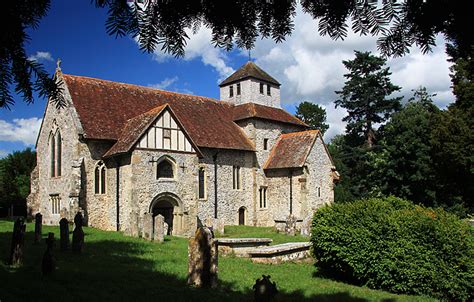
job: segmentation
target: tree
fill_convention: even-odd
[[[414,96],[400,111],[393,114],[390,121],[383,128],[384,136],[380,143],[381,151],[378,156],[378,163],[372,173],[379,184],[381,191],[386,195],[393,195],[429,206],[436,206],[436,192],[437,182],[432,155],[431,132],[440,110],[432,102],[431,95],[427,93],[426,88],[421,87],[414,92]]]
[[[385,121],[389,118],[390,114],[400,108],[400,101],[403,97],[398,97],[387,99],[392,93],[400,90],[401,88],[392,84],[389,78],[391,74],[388,67],[383,68],[387,60],[373,55],[369,52],[363,52],[355,51],[355,60],[343,61],[343,63],[350,73],[344,75],[347,79],[344,86],[341,91],[335,91],[341,98],[335,101],[336,108],[339,106],[348,110],[348,115],[342,119],[348,123],[346,128],[348,132],[364,137],[367,147],[372,148],[375,142],[375,136],[374,125]]]
[[[0,108],[5,108],[9,109],[14,103],[10,90],[11,86],[14,85],[16,93],[21,94],[24,100],[28,103],[33,102],[33,92],[38,92],[40,97],[48,96],[57,101],[57,105],[63,105],[64,101],[61,96],[61,90],[57,84],[55,79],[50,78],[49,74],[45,71],[42,65],[35,61],[28,59],[24,47],[25,42],[29,41],[29,37],[25,30],[29,29],[34,29],[38,27],[40,19],[46,15],[50,5],[50,0],[17,0],[4,2],[0,11],[0,19],[8,22],[8,29],[2,30],[0,34]]]
[[[315,129],[320,130],[323,135],[328,130],[329,126],[326,122],[326,110],[322,107],[320,105],[304,101],[297,106],[296,116],[308,125],[309,125],[311,129]]]
[[[253,47],[258,37],[270,38],[277,42],[283,41],[294,29],[293,20],[296,14],[297,0],[216,1],[174,0],[94,0],[96,7],[108,9],[108,18],[106,22],[106,29],[109,34],[117,37],[130,36],[138,39],[141,49],[147,52],[152,52],[158,48],[177,56],[183,56],[189,30],[195,30],[201,26],[208,26],[212,31],[212,41],[214,45],[229,50],[235,46],[249,49]],[[400,2],[395,0],[367,1],[324,0],[315,1],[300,0],[303,12],[310,14],[318,23],[319,33],[335,39],[345,39],[350,25],[353,31],[362,35],[379,35],[377,44],[382,54],[399,56],[407,53],[412,45],[416,45],[427,53],[435,44],[435,36],[442,33],[449,42],[456,44],[461,58],[470,51],[474,41],[472,18],[466,12],[470,11],[469,1],[432,0],[428,1],[417,0]],[[37,27],[41,18],[46,15],[51,0],[16,0],[3,2],[0,14],[0,20],[8,20],[8,29],[0,32],[0,108],[8,108],[14,103],[8,88],[12,84],[16,85],[16,92],[22,94],[26,102],[32,102],[32,91],[38,91],[42,95],[48,95],[59,106],[65,103],[61,97],[60,84],[49,78],[42,68],[41,64],[28,60],[23,45],[29,39],[25,30]]]
[[[28,148],[23,151],[17,151],[0,160],[0,205],[6,206],[17,205],[24,205],[30,190],[30,175],[36,164],[36,153],[29,148]]]

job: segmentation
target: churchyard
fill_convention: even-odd
[[[397,295],[342,283],[319,277],[317,269],[310,263],[286,263],[275,265],[251,263],[250,259],[230,256],[219,256],[218,267],[218,287],[214,289],[199,289],[186,285],[188,264],[187,257],[188,241],[184,238],[165,236],[164,242],[160,243],[125,236],[117,232],[106,232],[84,226],[85,241],[82,253],[74,253],[70,250],[61,252],[59,226],[43,226],[41,243],[34,244],[34,223],[27,223],[24,250],[24,261],[22,266],[9,266],[6,262],[10,248],[13,225],[12,221],[0,220],[0,252],[3,258],[0,265],[0,301],[51,301],[67,298],[76,301],[82,300],[93,301],[125,300],[186,301],[253,301],[252,287],[256,279],[264,275],[271,275],[271,280],[276,282],[279,292],[276,301],[386,301],[435,301],[433,298]],[[226,227],[225,238],[236,237],[244,238],[253,237],[271,238],[274,244],[299,241],[307,241],[308,237],[279,234],[269,228],[237,227]],[[46,249],[46,239],[50,232],[54,233],[55,239],[53,254],[56,260],[56,269],[51,275],[43,276],[41,272],[42,257]]]

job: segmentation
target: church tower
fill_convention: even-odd
[[[271,107],[280,108],[280,83],[250,60],[235,72],[219,84],[220,90],[220,99],[237,104],[253,103]]]

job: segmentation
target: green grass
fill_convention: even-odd
[[[316,277],[317,271],[313,265],[288,263],[279,265],[254,264],[247,259],[228,257],[219,257],[219,287],[215,289],[198,289],[186,286],[187,262],[187,240],[182,238],[166,237],[164,243],[152,243],[140,239],[123,236],[121,233],[100,231],[92,228],[84,228],[86,235],[84,252],[80,255],[59,251],[59,241],[55,245],[55,256],[57,260],[57,271],[51,276],[43,277],[40,271],[42,255],[46,247],[44,243],[33,245],[34,224],[28,224],[25,247],[25,264],[18,268],[9,267],[2,261],[0,265],[0,301],[53,301],[60,300],[83,301],[211,301],[253,301],[252,287],[256,278],[269,273],[279,289],[278,301],[343,301],[347,302],[380,301],[435,301],[431,298],[397,295]],[[306,239],[302,237],[290,237],[272,232],[270,228],[227,227],[225,236],[253,237],[258,236],[271,237],[278,243]],[[13,223],[9,221],[0,221],[0,252],[6,260],[9,250]],[[49,232],[55,232],[55,238],[59,239],[59,227],[43,226],[44,237]]]

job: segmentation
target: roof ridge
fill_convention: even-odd
[[[233,103],[228,101],[220,100],[209,97],[190,94],[171,91],[135,84],[120,82],[104,79],[85,76],[76,75],[68,74],[63,74],[63,76],[75,78],[80,78],[102,82],[110,83],[115,85],[119,85],[128,86],[131,88],[136,88],[148,90],[152,92],[161,92],[167,94],[182,96],[188,96],[206,101],[213,102],[231,106],[229,107],[233,107],[236,105]]]
[[[302,135],[308,133],[316,133],[316,134],[320,132],[320,130],[314,129],[308,129],[310,130],[306,130],[300,131],[287,133],[281,134],[281,137],[285,137],[292,136]]]

